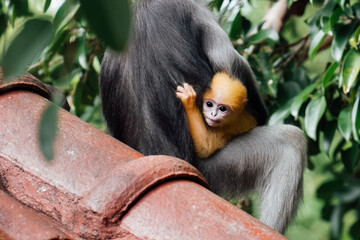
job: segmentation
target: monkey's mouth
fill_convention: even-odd
[[[207,124],[211,127],[215,127],[219,126],[221,122],[220,120],[216,120],[206,117],[205,120]]]

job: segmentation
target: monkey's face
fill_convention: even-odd
[[[226,120],[230,114],[231,112],[231,108],[227,105],[219,103],[211,99],[205,99],[203,103],[203,112],[206,123],[211,127],[221,127],[227,122]]]

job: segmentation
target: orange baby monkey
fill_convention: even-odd
[[[196,93],[191,85],[186,83],[182,86],[177,86],[176,96],[182,100],[188,120],[188,123],[197,156],[201,158],[206,158],[217,150],[221,148],[231,139],[235,136],[248,131],[257,126],[257,120],[244,108],[247,101],[247,91],[244,85],[238,80],[232,78],[228,75],[224,73],[216,73],[213,78],[210,87],[203,96],[203,115],[205,120],[209,127],[207,128],[200,112],[195,103]]]

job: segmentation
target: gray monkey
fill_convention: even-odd
[[[186,82],[192,85],[197,93],[197,104],[200,110],[202,103],[202,96],[208,87],[215,73],[224,72],[242,82],[248,93],[247,109],[256,119],[259,125],[264,125],[268,118],[268,114],[257,90],[254,75],[248,63],[233,47],[228,37],[215,20],[212,14],[200,0],[140,0],[133,4],[133,33],[127,50],[120,54],[107,50],[103,59],[100,77],[100,87],[103,111],[108,129],[114,137],[146,155],[157,154],[164,154],[178,157],[187,161],[199,169],[207,178],[213,191],[225,197],[237,197],[251,190],[257,190],[261,193],[260,220],[279,231],[284,232],[290,220],[294,218],[298,204],[302,196],[302,178],[306,157],[306,141],[301,131],[295,127],[286,125],[276,126],[261,126],[232,140],[226,145],[207,159],[198,159],[195,154],[183,106],[175,94],[176,88]]]

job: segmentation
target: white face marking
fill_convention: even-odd
[[[218,103],[214,101],[209,99],[205,99],[203,105],[203,113],[207,124],[212,127],[216,127],[221,126],[225,117],[230,114],[230,107],[226,105],[222,104],[218,104]]]

